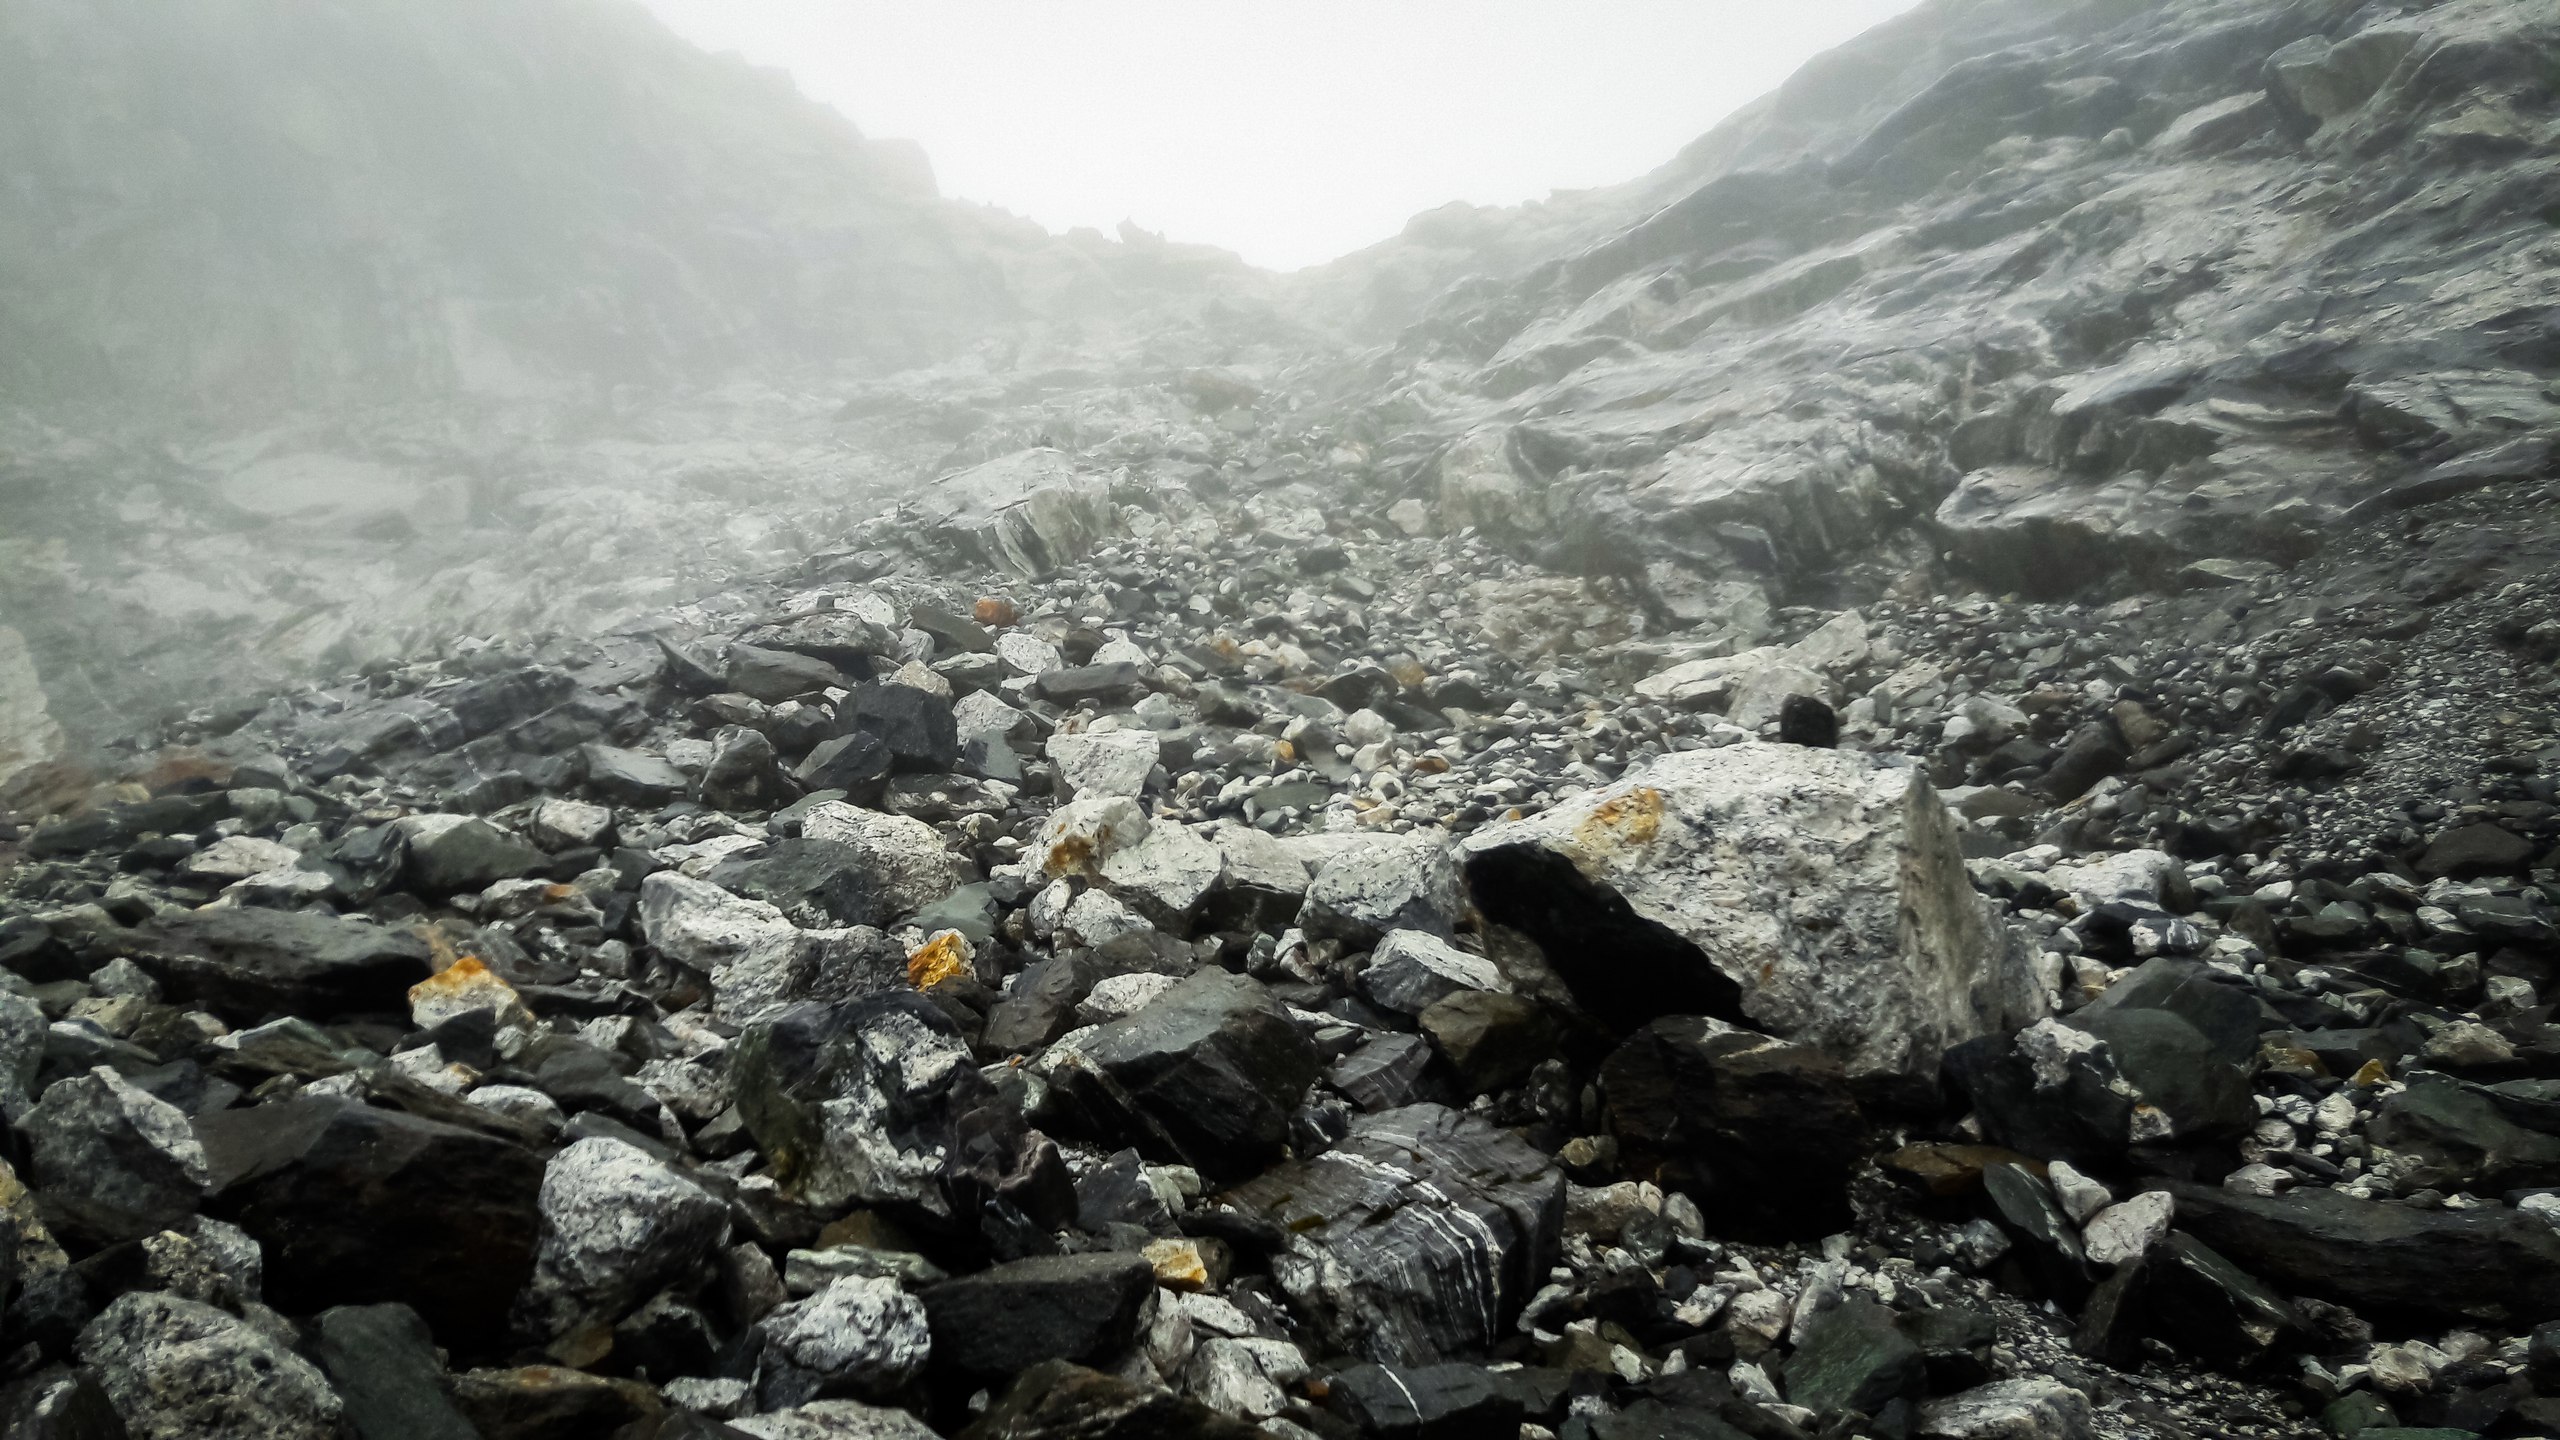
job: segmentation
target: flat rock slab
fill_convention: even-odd
[[[2264,1199],[2200,1185],[2170,1184],[2179,1224],[2253,1274],[2288,1291],[2324,1297],[2366,1312],[2450,1322],[2469,1320],[2482,1305],[2502,1306],[2511,1322],[2528,1325],[2560,1317],[2560,1230],[2537,1216],[2513,1209],[2442,1210],[2360,1199],[2327,1189],[2302,1190]]]
[[[207,909],[161,919],[112,938],[116,951],[156,974],[173,1000],[195,1002],[223,1017],[254,1021],[280,1011],[305,1016],[407,1010],[406,990],[432,973],[431,950],[422,937],[353,919],[242,907]]]

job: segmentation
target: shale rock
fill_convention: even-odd
[[[107,1394],[132,1440],[199,1440],[211,1436],[272,1436],[284,1440],[336,1440],[344,1405],[318,1369],[266,1332],[212,1306],[160,1294],[132,1293],[115,1299],[81,1334],[78,1352]]]
[[[1204,970],[1172,987],[1136,1013],[1051,1051],[1049,1078],[1056,1104],[1076,1128],[1222,1179],[1246,1176],[1281,1153],[1292,1111],[1318,1071],[1316,1052],[1278,1003],[1254,980],[1217,970]]]
[[[1295,1307],[1334,1348],[1387,1365],[1426,1365],[1494,1343],[1540,1283],[1562,1237],[1565,1181],[1544,1156],[1483,1122],[1432,1103],[1359,1117],[1332,1150],[1273,1169],[1226,1192],[1221,1205],[1272,1228],[1284,1247],[1272,1260],[1272,1273]]]
[[[1119,1252],[1022,1259],[927,1288],[920,1297],[930,1318],[932,1371],[966,1383],[983,1384],[1021,1373],[1047,1360],[1111,1365],[1137,1337],[1143,1303],[1154,1290],[1153,1268],[1141,1257]]]

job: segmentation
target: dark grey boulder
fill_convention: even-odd
[[[1688,1193],[1704,1207],[1715,1233],[1768,1238],[1805,1238],[1834,1233],[1849,1223],[1849,1175],[1869,1146],[1869,1126],[1839,1061],[1821,1052],[1700,1017],[1666,1017],[1645,1026],[1608,1058],[1601,1071],[1609,1127],[1632,1164],[1656,1170],[1664,1187]]]
[[[2512,1323],[2531,1324],[2560,1317],[2560,1230],[2537,1216],[2509,1208],[2435,1209],[2357,1198],[2329,1189],[2302,1189],[2271,1197],[2246,1196],[2216,1187],[2171,1182],[2179,1225],[2246,1270],[2291,1293],[2333,1300],[2370,1316],[2453,1323],[2496,1311]]]
[[[873,682],[855,687],[837,707],[841,734],[871,736],[888,753],[893,771],[908,773],[935,773],[953,770],[959,756],[959,738],[951,702],[924,690],[902,684]]]
[[[1110,1366],[1137,1336],[1144,1302],[1154,1289],[1153,1269],[1143,1257],[1126,1253],[1099,1253],[1026,1258],[926,1288],[921,1295],[933,1338],[928,1366],[932,1372],[970,1385],[1002,1380],[1050,1359]]]
[[[114,951],[135,961],[161,981],[171,999],[195,1004],[240,1023],[253,1023],[277,1012],[324,1017],[343,1013],[405,1011],[407,989],[432,974],[430,946],[417,935],[361,921],[318,914],[237,907],[205,909],[164,917],[110,938]]]
[[[1209,1179],[1231,1179],[1250,1174],[1277,1158],[1287,1138],[1289,1117],[1318,1073],[1317,1053],[1279,1003],[1251,978],[1212,968],[1179,982],[1136,1013],[1104,1025],[1069,1049],[1049,1052],[1053,1104],[1071,1126],[1107,1141],[1132,1144],[1158,1159],[1191,1165]]]
[[[403,1304],[333,1307],[312,1321],[312,1353],[344,1403],[346,1421],[358,1440],[481,1440],[445,1392],[444,1369],[424,1320]]]

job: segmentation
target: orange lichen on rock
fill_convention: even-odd
[[[993,627],[1012,626],[1018,622],[1018,611],[1011,601],[998,597],[983,597],[974,602],[974,619],[981,625]]]
[[[427,1029],[463,1014],[484,1010],[495,1011],[501,1024],[518,1025],[529,1024],[533,1018],[518,993],[479,958],[463,955],[427,979],[411,987],[408,993],[413,1023]],[[430,945],[436,945],[438,937],[430,930]]]
[[[948,980],[974,978],[973,956],[967,939],[955,930],[946,930],[937,934],[909,955],[907,963],[907,973],[910,984],[919,990],[928,990]]]
[[[1662,792],[1649,786],[1636,786],[1599,804],[1577,827],[1576,836],[1588,848],[1603,850],[1640,847],[1651,843],[1659,833],[1665,807]]]

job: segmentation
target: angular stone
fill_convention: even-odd
[[[1434,1104],[1420,1104],[1354,1119],[1344,1140],[1313,1158],[1287,1163],[1225,1192],[1219,1205],[1266,1227],[1280,1249],[1271,1259],[1271,1272],[1302,1320],[1336,1350],[1388,1365],[1425,1365],[1488,1347],[1506,1333],[1530,1294],[1544,1282],[1563,1234],[1565,1180],[1544,1155],[1483,1121]]]
[[[726,1207],[703,1187],[636,1146],[611,1138],[581,1139],[550,1159],[539,1191],[540,1239],[532,1281],[517,1305],[520,1330],[537,1341],[546,1341],[583,1324],[615,1319],[651,1293],[696,1265],[726,1239]]]
[[[1154,1290],[1154,1271],[1143,1256],[1106,1252],[1040,1257],[1016,1261],[927,1288],[921,1298],[930,1319],[932,1337],[931,1370],[964,1383],[983,1384],[1012,1376],[1048,1360],[1109,1364],[1126,1351],[1137,1337],[1143,1303]]]
[[[1156,1158],[1190,1165],[1207,1177],[1225,1179],[1250,1174],[1277,1156],[1287,1138],[1289,1117],[1319,1070],[1316,1053],[1281,1006],[1255,980],[1209,968],[1183,980],[1136,1014],[1101,1027],[1068,1047],[1055,1047],[1048,1053],[1053,1100],[1071,1113],[1079,1129],[1113,1143],[1130,1143]]]
[[[2452,828],[2435,837],[2417,863],[2420,874],[2429,878],[2469,879],[2489,875],[2521,873],[2536,853],[2531,843],[2508,830],[2490,822],[2476,822]]]
[[[762,1408],[775,1409],[830,1397],[884,1397],[897,1391],[924,1368],[931,1345],[926,1308],[893,1279],[877,1277],[839,1277],[812,1296],[778,1308],[758,1322],[755,1330],[762,1348],[758,1396]]]
[[[2356,1198],[2331,1189],[2299,1189],[2271,1197],[2244,1196],[2218,1187],[2170,1183],[2181,1226],[2249,1271],[2294,1294],[2311,1295],[2345,1304],[2365,1315],[2458,1323],[2494,1307],[2517,1324],[2560,1318],[2560,1228],[2516,1209],[2425,1209]]]
[[[451,1389],[455,1404],[486,1440],[553,1440],[557,1437],[619,1435],[624,1427],[650,1422],[661,1414],[662,1405],[654,1389],[634,1381],[611,1379],[561,1367],[536,1365],[509,1369],[476,1369],[452,1376]]]
[[[1745,1031],[1702,1017],[1666,1017],[1647,1025],[1609,1057],[1600,1072],[1609,1126],[1631,1163],[1657,1167],[1662,1186],[1690,1195],[1705,1209],[1712,1233],[1771,1239],[1816,1237],[1838,1232],[1850,1222],[1847,1182],[1869,1147],[1869,1127],[1839,1062],[1821,1051]]]
[[[49,1217],[58,1228],[106,1241],[132,1239],[177,1225],[192,1212],[210,1184],[206,1155],[182,1110],[133,1086],[113,1069],[101,1066],[51,1085],[19,1125],[32,1153],[32,1172]]]
[[[2400,1172],[2411,1185],[2450,1190],[2473,1189],[2484,1191],[2560,1187],[2560,1138],[2518,1126],[2486,1095],[2441,1078],[2421,1076],[2380,1104],[2369,1132],[2371,1141],[2399,1158]]]
[[[207,1115],[196,1122],[215,1187],[207,1210],[234,1222],[259,1242],[265,1257],[267,1294],[278,1307],[304,1314],[343,1304],[398,1302],[417,1310],[448,1348],[473,1351],[502,1343],[510,1302],[532,1273],[544,1161],[530,1150],[481,1133],[340,1100],[307,1097]]]
[[[1104,887],[1154,924],[1183,932],[1221,880],[1225,862],[1222,850],[1183,826],[1171,822],[1151,825],[1143,839],[1112,852],[1101,862],[1100,877]]]
[[[1367,1363],[1348,1367],[1332,1377],[1328,1404],[1368,1435],[1404,1440],[1439,1440],[1443,1437],[1489,1436],[1517,1437],[1525,1410],[1520,1399],[1498,1388],[1485,1370],[1476,1365],[1454,1364],[1398,1368]]]
[[[313,1322],[313,1355],[342,1399],[346,1420],[358,1440],[482,1440],[446,1394],[443,1368],[425,1322],[405,1305],[342,1306],[321,1313]]]
[[[788,934],[792,927],[780,910],[765,901],[741,897],[708,882],[663,869],[647,876],[641,884],[638,911],[642,934],[665,957],[694,969],[707,972]]]
[[[108,1306],[80,1335],[79,1354],[110,1399],[131,1440],[205,1440],[209,1437],[254,1436],[286,1440],[338,1440],[343,1404],[318,1369],[266,1332],[213,1306],[156,1293],[127,1293]]]
[[[562,797],[543,799],[535,808],[528,821],[528,833],[539,844],[553,851],[589,847],[602,847],[612,836],[615,822],[611,808]]]
[[[159,978],[172,1001],[197,1005],[239,1023],[253,1023],[280,1012],[316,1019],[359,1012],[396,1012],[406,1009],[406,989],[431,974],[429,945],[417,935],[352,919],[247,908],[210,908],[163,917],[112,937],[113,948]]]
[[[815,746],[793,771],[791,777],[807,790],[836,790],[859,796],[870,796],[892,774],[896,759],[877,735],[859,731],[827,739]]]
[[[1464,906],[1456,871],[1442,842],[1435,834],[1417,834],[1370,837],[1319,864],[1306,890],[1299,922],[1311,938],[1334,938],[1351,947],[1373,946],[1389,931],[1408,928],[1445,935]]]
[[[598,744],[581,746],[579,753],[585,769],[587,787],[599,796],[633,806],[652,808],[683,796],[690,784],[688,777],[660,755]]]
[[[733,725],[720,728],[712,737],[713,749],[701,779],[702,802],[717,809],[736,811],[766,811],[788,804],[799,791],[784,772],[772,741],[757,730]]]
[[[1586,1009],[1625,1030],[1666,1012],[1739,1019],[1838,1056],[1853,1078],[1931,1079],[1945,1047],[2026,1018],[2001,925],[1973,888],[1957,845],[1955,823],[1920,771],[1880,765],[1864,755],[1780,745],[1744,744],[1672,755],[1619,782],[1527,820],[1480,829],[1460,845],[1470,885],[1486,916],[1536,938]]]
[[[1462,990],[1504,992],[1510,988],[1493,962],[1462,950],[1424,931],[1395,930],[1380,939],[1360,977],[1361,987],[1373,1003],[1398,1014],[1417,1015],[1438,1001]]]

